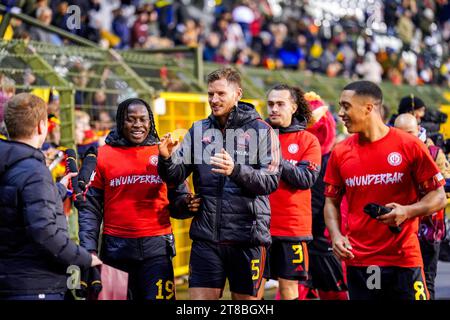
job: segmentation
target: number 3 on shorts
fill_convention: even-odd
[[[253,274],[252,275],[252,280],[258,280],[260,275],[260,269],[259,265],[260,261],[259,259],[254,259],[252,260],[251,261],[251,269],[257,273]]]
[[[292,245],[292,249],[294,250],[294,254],[299,256],[299,258],[298,259],[294,259],[291,261],[295,264],[299,264],[303,263],[303,249],[301,244],[295,244],[297,245]]]

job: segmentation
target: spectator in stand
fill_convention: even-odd
[[[381,66],[376,59],[376,57],[374,53],[370,52],[368,52],[363,63],[356,65],[356,72],[361,75],[364,80],[371,81],[375,83],[381,83],[382,79],[382,73],[383,71]]]
[[[67,1],[61,1],[56,7],[54,10],[55,13],[53,17],[52,24],[53,25],[62,29],[69,31],[72,31],[68,29],[67,22],[69,16],[68,13],[68,9],[69,5]]]
[[[66,5],[78,5],[81,9],[81,27],[69,31],[107,47],[124,48],[128,47],[163,48],[178,45],[204,45],[204,60],[222,63],[236,63],[263,67],[269,69],[279,68],[307,70],[324,74],[330,77],[342,75],[352,78],[359,76],[378,83],[380,78],[389,80],[396,85],[406,83],[411,85],[434,84],[447,85],[450,78],[450,66],[448,60],[450,37],[450,22],[447,1],[404,1],[384,0],[384,10],[368,4],[366,15],[340,16],[340,10],[329,12],[329,8],[321,8],[315,1],[299,4],[280,3],[282,12],[276,15],[266,1],[244,0],[223,1],[216,6],[213,20],[188,15],[192,11],[180,0],[168,1],[158,1],[154,4],[132,2],[127,7],[116,2],[102,2],[98,0],[66,0],[57,5],[55,0],[49,4],[56,14],[53,20],[54,25],[65,28],[68,17]],[[48,8],[48,0],[40,0],[35,2],[29,1],[24,6],[24,12],[34,15]],[[367,71],[355,70],[356,61],[376,54],[376,59],[371,59]],[[14,38],[26,39],[27,35],[20,23],[13,21]],[[44,32],[33,30],[32,39],[51,39]],[[220,36],[219,44],[214,45],[216,36],[210,36],[212,32]],[[379,70],[376,60],[382,64],[383,70]],[[124,8],[127,12],[123,16],[118,13]],[[360,62],[359,69],[367,62]],[[385,22],[386,30],[382,30]],[[52,43],[60,43],[59,39]]]
[[[143,8],[142,8],[137,11],[137,18],[134,24],[133,25],[131,32],[131,47],[135,48],[144,47],[147,41],[148,35],[148,31],[149,13]]]
[[[120,38],[120,43],[115,47],[118,49],[126,49],[128,48],[130,44],[130,40],[131,36],[130,31],[126,17],[124,17],[122,8],[118,8],[114,10],[113,9],[114,18],[112,22],[112,32],[117,36]]]
[[[57,35],[47,31],[35,26],[32,26],[29,31],[31,39],[37,41],[50,43],[56,45],[61,45],[62,41]],[[52,20],[52,10],[48,7],[39,7],[36,11],[37,19],[44,25],[50,25]]]
[[[234,21],[239,24],[242,30],[247,46],[250,46],[252,42],[252,35],[250,29],[251,24],[255,21],[255,16],[254,12],[248,7],[249,1],[244,0],[239,3],[232,11],[232,16]]]
[[[3,121],[4,117],[4,107],[6,103],[10,98],[14,96],[16,90],[15,87],[15,81],[12,79],[2,74],[0,76],[0,123]]]
[[[185,23],[181,29],[183,30],[183,31],[181,35],[181,41],[182,45],[189,46],[197,46],[199,42],[200,30],[200,28],[198,22],[192,19],[188,19]]]
[[[220,43],[220,36],[215,32],[211,32],[207,37],[203,53],[203,56],[204,60],[209,61],[215,61],[216,57],[217,56]]]
[[[406,10],[403,15],[399,18],[397,26],[398,33],[399,37],[404,43],[408,48],[410,45],[414,35],[414,30],[415,28],[411,18],[412,18],[412,14],[410,10]]]

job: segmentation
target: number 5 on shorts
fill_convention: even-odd
[[[292,249],[294,250],[294,254],[299,256],[299,258],[298,259],[294,259],[291,261],[295,264],[299,264],[303,263],[303,249],[301,244],[295,244],[297,245],[292,245]]]
[[[251,267],[252,271],[255,271],[256,273],[252,275],[252,280],[258,280],[260,275],[260,269],[259,265],[260,261],[259,259],[255,259],[251,260]]]

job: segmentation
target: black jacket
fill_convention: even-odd
[[[173,234],[138,238],[124,238],[107,235],[103,235],[100,251],[100,258],[106,263],[123,270],[128,271],[122,262],[131,260],[138,261],[157,256],[164,255],[175,256],[175,247]],[[103,218],[104,198],[104,191],[90,186],[86,194],[86,201],[76,204],[79,211],[79,230],[80,244],[88,250],[92,252],[97,252],[101,226]],[[186,195],[190,193],[186,184],[182,182],[174,188],[168,188],[169,210],[171,217],[181,219],[190,217],[185,200]],[[130,146],[130,143],[115,129],[109,133],[106,139],[106,144],[116,147]],[[140,146],[150,146],[155,144],[159,141],[157,137],[149,135]]]
[[[312,210],[313,218],[312,229],[314,238],[319,237],[324,237],[324,233],[326,228],[324,217],[325,197],[324,193],[325,191],[325,183],[323,179],[325,175],[326,169],[330,155],[330,153],[322,155],[322,166],[317,181],[311,189],[312,193]]]
[[[233,110],[223,131],[213,115],[193,124],[177,152],[168,161],[160,157],[158,163],[158,173],[170,186],[184,181],[192,172],[195,191],[202,199],[200,210],[193,219],[190,231],[190,237],[195,240],[203,240],[215,242],[235,242],[251,245],[270,244],[271,240],[269,229],[270,225],[270,207],[268,195],[278,188],[280,169],[280,148],[277,137],[269,125],[262,120],[252,105],[240,102]],[[233,158],[235,163],[234,170],[230,176],[213,173],[209,158],[214,151],[221,151],[222,145]],[[235,132],[237,137],[231,137]]]
[[[63,292],[67,290],[67,266],[72,265],[77,265],[81,267],[89,267],[91,263],[91,256],[87,251],[70,240],[67,228],[66,218],[63,211],[62,197],[66,191],[61,184],[57,187],[52,180],[50,172],[45,165],[44,156],[41,151],[23,143],[0,140],[0,294],[27,294]]]

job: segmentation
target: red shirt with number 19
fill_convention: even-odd
[[[437,167],[424,144],[414,136],[391,127],[388,134],[381,139],[371,143],[363,143],[359,141],[357,134],[351,136],[336,146],[330,157],[324,180],[326,185],[325,196],[334,198],[344,191],[348,201],[348,212],[347,223],[348,237],[353,249],[355,258],[345,262],[351,266],[368,266],[373,265],[382,266],[419,267],[423,265],[419,243],[417,235],[419,218],[407,219],[401,226],[402,230],[399,234],[392,233],[386,225],[372,218],[363,211],[364,206],[371,202],[383,205],[393,202],[403,205],[413,204],[419,200],[421,191],[428,192],[436,189],[445,184],[444,180]]]

